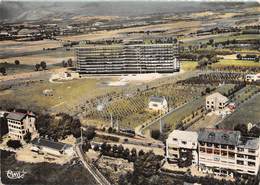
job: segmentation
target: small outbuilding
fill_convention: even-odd
[[[59,142],[57,142],[42,138],[36,138],[31,141],[32,145],[32,146],[31,150],[39,152],[45,153],[56,156],[69,155],[73,155],[73,149],[72,145],[67,144]]]

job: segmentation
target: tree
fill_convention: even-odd
[[[72,67],[73,66],[73,62],[71,58],[69,58],[67,62],[69,67]]]
[[[83,134],[88,140],[92,140],[95,136],[96,132],[95,134],[95,127],[91,126],[87,127]]]
[[[143,150],[141,149],[138,154],[138,156],[141,156],[145,154]]]
[[[41,67],[40,64],[35,64],[35,70],[38,71],[39,71],[40,67]]]
[[[46,70],[47,66],[46,62],[45,61],[41,61],[40,65],[43,70]]]
[[[2,75],[6,75],[6,68],[4,67],[0,67],[0,73],[2,73]]]
[[[67,63],[64,59],[62,62],[62,66],[65,67],[67,67]]]
[[[206,93],[210,93],[211,91],[210,87],[207,87],[205,91]]]
[[[0,117],[0,129],[1,127],[0,132],[0,137],[1,137],[6,134],[8,133],[8,128],[7,119],[4,117]]]
[[[28,143],[31,141],[31,133],[29,132],[27,132],[24,137],[25,142]]]
[[[21,147],[22,147],[22,145],[20,141],[18,140],[9,140],[8,139],[7,146],[12,148],[17,149]]]
[[[234,130],[239,131],[240,131],[243,136],[247,136],[248,134],[248,130],[246,125],[244,124],[239,124],[235,126],[234,129]]]
[[[89,141],[88,141],[84,143],[82,147],[83,151],[86,152],[91,148],[91,145]]]
[[[128,148],[126,148],[123,152],[123,156],[126,160],[129,156],[130,152]]]
[[[209,39],[209,45],[212,45],[214,43],[214,39]]]
[[[112,133],[113,129],[114,128],[110,127],[108,129],[108,133]]]
[[[15,60],[14,62],[17,66],[18,64],[19,66],[20,62],[19,60]]]
[[[217,63],[218,61],[218,57],[214,56],[212,57],[211,57],[210,61],[213,63]]]
[[[208,62],[208,58],[207,57],[203,57],[198,63],[199,67],[202,67],[207,66]]]
[[[241,60],[242,59],[242,55],[239,53],[236,55],[237,59]]]
[[[141,156],[137,157],[136,161],[134,163],[133,182],[134,180],[133,184],[151,184],[146,182],[149,178],[157,174],[160,167],[161,159],[162,158],[156,155],[152,152],[149,152]],[[141,180],[140,178],[141,176]],[[145,178],[142,178],[143,177]]]
[[[81,127],[81,123],[79,119],[75,118],[77,119],[73,119],[71,125],[71,129],[72,135],[76,138],[80,137],[81,131],[80,132]],[[90,138],[89,134],[88,136],[87,134],[87,139]]]
[[[158,130],[151,130],[151,134],[150,132],[151,137],[155,139],[159,139],[160,135],[160,131]]]
[[[119,155],[121,156],[123,154],[124,148],[121,144],[118,146],[118,150],[117,150]]]

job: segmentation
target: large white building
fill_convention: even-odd
[[[198,134],[199,161],[199,169],[206,173],[212,173],[216,175],[224,175],[233,176],[233,172],[236,172],[242,174],[257,175],[259,170],[260,160],[259,162],[260,155],[260,151],[259,147],[260,143],[260,138],[248,138],[242,137],[239,131],[231,131],[211,129],[201,129]]]
[[[175,130],[168,136],[168,138],[166,141],[166,157],[168,162],[176,162],[180,160],[181,160],[182,156],[184,156],[188,153],[190,153],[192,156],[192,161],[191,161],[193,165],[197,165],[198,163],[198,158],[197,147],[198,141],[197,143],[198,135],[196,132],[187,131]]]
[[[206,99],[206,109],[209,110],[213,111],[218,110],[222,110],[227,106],[229,99],[225,96],[224,96],[218,92],[216,92],[212,94],[207,96]]]
[[[23,140],[27,132],[33,133],[36,132],[35,121],[36,119],[34,114],[33,113],[29,113],[25,114],[25,113],[14,112],[10,112],[6,117],[8,126],[9,134],[10,137],[14,139]]]
[[[216,175],[229,176],[233,176],[235,172],[239,174],[245,174],[255,176],[259,173],[260,159],[260,138],[251,138],[243,137],[239,131],[235,131],[216,129],[201,129],[198,133],[196,132],[183,131],[175,130],[171,133],[166,141],[166,158],[169,163],[173,162],[177,163],[182,157],[183,152],[189,151],[192,155],[192,164],[198,165],[200,171],[207,173]]]
[[[135,45],[92,45],[84,46],[76,48],[76,53],[77,59],[76,68],[78,73],[83,74],[114,74],[137,73],[172,73],[180,70],[180,63],[178,59],[178,44],[137,44]]]
[[[168,108],[168,104],[166,98],[164,97],[153,96],[151,97],[150,97],[148,105],[148,107],[150,110],[159,111],[166,112]]]

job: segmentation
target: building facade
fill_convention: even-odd
[[[213,111],[218,110],[222,110],[227,106],[229,99],[225,96],[224,96],[221,94],[217,92],[207,96],[206,99],[206,109],[209,110]]]
[[[178,58],[178,45],[172,44],[138,44],[136,45],[119,45],[97,46],[87,46],[76,48],[77,63],[76,66],[77,72],[81,74],[107,74],[144,73],[172,73],[180,70],[180,64]]]
[[[212,173],[216,175],[222,175],[233,176],[234,172],[242,174],[257,175],[259,170],[260,160],[259,162],[260,153],[259,146],[260,138],[248,138],[242,137],[239,131],[231,131],[211,129],[201,129],[198,134],[199,165],[199,170],[200,170],[206,173]]]
[[[151,97],[150,97],[148,105],[148,108],[151,110],[157,111],[161,111],[165,112],[167,111],[168,105],[167,101],[165,97],[159,97],[153,96]]]
[[[66,155],[71,156],[75,153],[74,152],[72,145],[67,144],[59,142],[57,142],[42,138],[36,138],[31,141],[32,145],[32,146],[31,150],[36,152],[40,152],[51,155],[58,156]]]
[[[198,160],[197,145],[198,134],[195,132],[188,131],[174,130],[169,136],[167,140],[166,141],[166,157],[168,162],[178,162],[183,156],[187,156],[189,152],[192,156],[192,165],[196,165],[198,164]]]
[[[14,112],[10,112],[6,117],[8,126],[9,134],[10,137],[14,139],[23,140],[25,135],[29,132],[32,133],[36,132],[35,121],[36,119],[34,114],[32,113],[27,113],[29,114]]]
[[[171,133],[166,141],[166,158],[169,163],[178,163],[185,153],[189,152],[192,156],[192,161],[191,165],[197,165],[199,170],[204,173],[212,174],[222,176],[229,176],[233,177],[235,173],[248,175],[257,176],[259,172],[260,160],[260,138],[255,137],[251,138],[241,136],[240,131],[236,131],[216,129],[208,129],[204,128],[199,130],[199,132],[183,131],[175,130]]]

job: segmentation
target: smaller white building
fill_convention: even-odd
[[[246,77],[246,81],[249,82],[255,82],[260,81],[260,73],[256,74],[247,74]]]
[[[151,96],[153,97],[150,97],[148,106],[150,110],[158,111],[159,110],[165,112],[167,111],[168,106],[167,101],[165,97]]]
[[[206,109],[209,110],[213,111],[218,110],[222,110],[227,106],[229,99],[225,96],[221,94],[218,92],[212,94],[207,96],[206,99]]]
[[[198,163],[198,156],[197,149],[198,143],[197,138],[198,140],[198,134],[195,132],[188,131],[174,130],[173,132],[169,134],[168,138],[166,141],[166,157],[168,162],[176,162],[181,159],[182,155],[190,152],[192,155],[192,165],[197,165]]]

